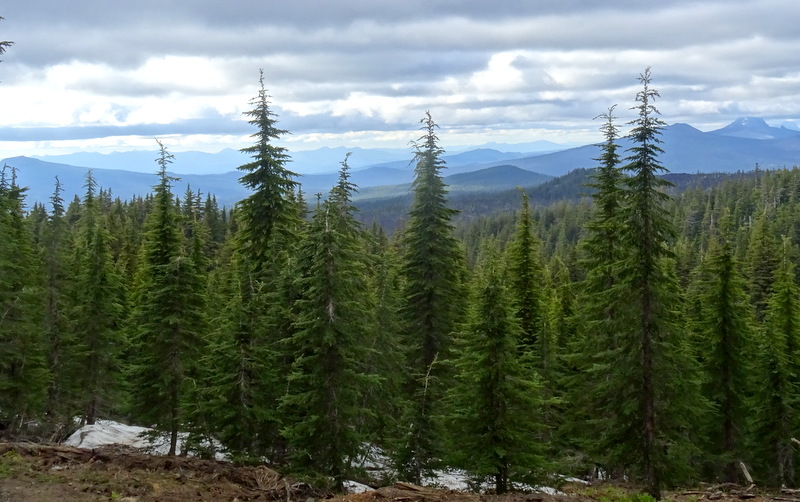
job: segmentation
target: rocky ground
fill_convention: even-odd
[[[475,494],[449,490],[441,490],[402,483],[359,494],[338,495],[293,481],[264,466],[236,466],[227,462],[189,458],[147,455],[129,447],[111,446],[89,449],[60,445],[40,445],[25,443],[0,443],[0,502],[23,502],[122,501],[134,502],[221,501],[292,501],[309,502],[327,499],[337,502],[456,502],[643,502],[632,488],[616,485],[569,485],[562,487],[563,495],[552,496],[542,493],[518,493],[503,495]],[[754,502],[800,502],[800,496],[791,491],[770,494],[733,485],[716,485],[669,493],[667,498],[679,502],[719,501],[724,502],[747,500]]]

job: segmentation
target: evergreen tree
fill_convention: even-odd
[[[217,430],[221,431],[227,446],[237,455],[248,457],[268,456],[277,461],[282,453],[279,418],[276,409],[286,381],[285,368],[288,362],[280,341],[289,335],[284,331],[288,323],[285,307],[289,300],[282,295],[289,287],[297,238],[302,230],[301,210],[294,195],[297,183],[286,166],[290,159],[285,149],[272,143],[288,132],[277,128],[261,73],[259,95],[251,101],[253,108],[245,113],[257,130],[253,135],[255,144],[241,151],[251,155],[252,161],[238,168],[246,173],[239,180],[254,193],[238,204],[232,224],[236,225],[234,250],[225,279],[228,305],[219,322],[220,329],[212,342],[221,355],[208,378],[213,381],[209,406]]]
[[[511,489],[511,480],[531,482],[539,475],[543,464],[540,439],[542,401],[540,384],[530,354],[519,350],[524,334],[514,310],[507,284],[509,280],[503,272],[494,243],[490,242],[486,247],[485,255],[474,282],[471,306],[456,341],[455,367],[457,372],[455,384],[450,390],[449,397],[453,404],[452,431],[457,431],[451,451],[456,464],[467,468],[479,480],[492,477],[495,493],[501,494]]]
[[[753,407],[755,411],[753,428],[754,432],[753,450],[757,452],[758,470],[771,486],[794,486],[796,469],[794,449],[790,440],[798,436],[798,384],[800,377],[800,366],[797,361],[800,356],[800,290],[794,281],[794,265],[789,258],[791,252],[788,239],[784,238],[784,244],[767,307],[763,329],[760,336],[760,349],[758,355],[758,368]]]
[[[14,42],[10,41],[0,41],[0,55],[4,54],[8,48],[14,44]],[[2,17],[0,17],[0,21],[1,20],[5,19]]]
[[[90,170],[86,176],[83,214],[79,222],[79,231],[74,261],[78,273],[74,283],[72,315],[72,331],[77,347],[75,376],[80,383],[83,420],[92,425],[102,415],[107,415],[114,407],[120,367],[119,359],[123,342],[120,330],[121,314],[119,279],[113,267],[110,245],[110,236],[97,197],[97,184]]]
[[[0,178],[0,262],[0,419],[7,424],[5,434],[17,434],[29,420],[41,412],[49,379],[41,330],[42,303],[37,272],[39,267],[30,230],[25,223],[23,209],[25,188],[18,187],[13,169],[8,180],[8,166],[4,166]]]
[[[516,229],[513,239],[509,245],[507,253],[508,271],[510,279],[509,288],[520,324],[523,331],[523,346],[529,351],[535,351],[542,333],[545,304],[543,286],[545,282],[544,266],[542,262],[541,245],[535,234],[535,223],[531,215],[528,197],[524,190],[520,189],[522,200],[522,207],[518,213]]]
[[[719,242],[713,242],[703,266],[704,272],[700,274],[701,290],[699,301],[701,312],[698,320],[700,353],[707,373],[705,393],[713,406],[709,431],[710,453],[719,455],[724,467],[717,472],[725,481],[735,483],[738,479],[738,461],[742,459],[745,421],[749,413],[745,400],[750,390],[752,343],[752,312],[745,289],[745,282],[740,273],[740,265],[734,256],[730,240],[723,236]]]
[[[763,321],[767,308],[767,304],[772,292],[771,287],[778,265],[779,247],[770,227],[770,222],[765,210],[756,219],[752,226],[750,233],[750,240],[747,247],[748,273],[750,288],[751,301],[755,309],[756,318],[759,322]]]
[[[73,377],[69,370],[70,360],[75,360],[68,328],[68,303],[65,297],[68,293],[68,264],[67,249],[71,244],[70,237],[64,216],[65,210],[62,197],[63,188],[57,176],[55,188],[51,200],[52,209],[48,218],[44,241],[45,279],[45,301],[44,330],[47,341],[48,363],[51,373],[51,380],[48,391],[46,410],[52,421],[72,420],[72,416],[65,416],[72,411],[65,404],[67,388]]]
[[[286,395],[281,399],[288,418],[283,430],[292,452],[292,462],[296,468],[332,476],[336,490],[341,490],[344,482],[352,472],[351,462],[355,459],[366,439],[365,429],[374,408],[363,402],[363,397],[376,382],[375,376],[365,374],[366,361],[377,355],[368,347],[375,333],[374,298],[368,284],[363,236],[359,224],[354,218],[351,196],[356,187],[349,181],[349,169],[346,159],[342,163],[339,182],[314,213],[306,240],[301,245],[299,287],[302,295],[295,303],[295,333],[287,342],[296,356],[293,362]]]
[[[624,194],[619,212],[622,223],[620,230],[621,259],[613,264],[618,282],[606,293],[615,317],[609,326],[615,339],[598,357],[594,370],[608,370],[608,376],[599,382],[596,391],[600,431],[596,450],[616,465],[626,466],[629,475],[641,476],[650,495],[660,500],[663,483],[678,480],[688,467],[688,454],[692,445],[689,433],[696,422],[698,410],[702,406],[697,377],[683,332],[682,320],[678,315],[681,297],[678,282],[672,270],[671,253],[667,244],[675,235],[664,206],[670,197],[662,190],[668,183],[656,175],[665,170],[658,162],[660,135],[663,124],[653,103],[660,94],[650,87],[651,77],[649,67],[640,77],[643,88],[636,96],[638,116],[630,135],[632,145],[625,170],[631,173],[624,181]]]
[[[176,454],[179,427],[186,421],[183,397],[187,389],[187,373],[199,355],[205,306],[205,287],[201,273],[191,252],[187,252],[179,214],[171,191],[171,184],[175,179],[166,174],[173,157],[159,141],[160,156],[157,160],[159,184],[155,186],[154,208],[147,220],[135,306],[130,320],[132,365],[130,375],[133,409],[136,416],[170,433],[169,455]]]
[[[400,471],[414,482],[420,482],[421,476],[428,471],[440,455],[441,433],[436,415],[436,405],[448,385],[444,362],[449,356],[451,334],[460,315],[463,268],[463,254],[454,236],[451,220],[456,211],[447,207],[446,190],[439,171],[444,168],[443,149],[438,145],[437,126],[428,112],[421,122],[424,133],[415,144],[415,161],[414,198],[409,214],[409,220],[402,238],[404,248],[402,272],[405,279],[404,300],[401,313],[411,353],[408,415],[404,421],[408,431],[399,452]]]
[[[404,401],[403,396],[404,375],[407,353],[407,348],[401,336],[402,326],[399,314],[402,286],[398,252],[381,228],[376,225],[368,233],[369,261],[369,281],[376,298],[375,316],[376,328],[375,335],[367,343],[368,347],[381,356],[366,359],[367,373],[379,375],[381,379],[381,385],[370,388],[364,398],[365,403],[381,403],[380,411],[375,418],[375,429],[373,437],[379,438],[379,446],[389,448],[402,434],[399,427]]]
[[[237,168],[245,172],[240,179],[241,183],[254,192],[238,203],[240,229],[237,237],[239,250],[246,256],[255,267],[260,268],[271,261],[274,246],[273,237],[275,232],[291,235],[297,224],[297,210],[293,195],[299,183],[293,180],[297,175],[285,166],[291,160],[285,148],[274,145],[273,142],[285,135],[288,131],[277,128],[275,115],[270,108],[269,96],[265,88],[262,71],[259,79],[260,85],[259,95],[250,102],[254,108],[244,113],[250,118],[249,123],[258,129],[252,136],[256,144],[242,149],[242,153],[251,155],[252,161]]]
[[[578,287],[578,303],[581,307],[574,317],[579,328],[577,338],[570,344],[564,359],[567,367],[573,370],[565,375],[563,384],[569,405],[566,413],[568,417],[561,425],[560,437],[580,450],[591,449],[596,440],[595,429],[585,426],[586,421],[594,420],[598,396],[606,396],[607,388],[595,395],[595,382],[606,382],[605,376],[613,367],[613,348],[617,345],[615,324],[617,316],[614,303],[608,296],[618,282],[616,268],[621,256],[620,234],[622,225],[620,207],[624,197],[622,186],[623,175],[619,165],[618,143],[619,133],[613,106],[605,113],[597,117],[606,120],[600,128],[605,140],[600,146],[602,154],[596,159],[600,164],[593,174],[589,186],[594,189],[592,197],[594,203],[592,217],[586,224],[586,237],[578,244],[581,257],[580,264],[585,271],[585,277]],[[605,468],[614,474],[616,466],[607,464]]]

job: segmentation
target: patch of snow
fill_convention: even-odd
[[[95,424],[89,425],[85,425],[77,430],[68,438],[64,441],[64,445],[91,449],[113,444],[118,444],[140,449],[149,448],[154,445],[146,438],[142,436],[152,431],[152,429],[136,426],[131,426],[108,420],[98,420]]]
[[[375,490],[371,487],[354,481],[349,480],[344,482],[344,488],[346,492],[351,494],[358,493],[362,493]]]
[[[542,486],[533,487],[533,491],[544,493],[551,496],[563,496],[567,494],[557,489],[552,487]]]
[[[583,479],[574,477],[564,477],[561,479],[565,482],[571,483],[575,483],[587,485],[589,484],[589,482]]]
[[[128,425],[109,420],[98,420],[95,424],[82,426],[63,442],[64,445],[92,449],[110,445],[121,445],[159,455],[164,455],[168,454],[170,441],[168,434],[159,434],[153,429],[145,427]],[[187,433],[179,433],[177,448],[177,453],[181,452],[188,435]],[[221,447],[215,443],[215,459],[220,460],[227,460],[227,455],[218,451]]]
[[[377,474],[379,477],[388,478],[394,477],[395,474],[392,460],[386,455],[382,449],[374,445],[364,443],[362,456],[354,464],[367,471],[372,475]]]
[[[426,486],[431,486],[460,491],[471,491],[471,485],[470,483],[471,479],[467,472],[459,469],[446,469],[434,471],[433,476],[423,478],[422,484]]]

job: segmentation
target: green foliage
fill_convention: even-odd
[[[274,141],[279,139],[288,132],[277,127],[275,117],[269,106],[269,96],[264,86],[263,70],[259,78],[260,86],[258,96],[251,100],[252,109],[244,113],[250,118],[249,123],[258,129],[251,136],[255,141],[254,145],[241,149],[243,153],[249,154],[253,160],[237,168],[245,173],[241,178],[241,183],[254,191],[251,195],[238,204],[240,228],[238,238],[239,249],[258,267],[270,260],[273,233],[291,233],[296,225],[297,214],[296,203],[292,196],[298,185],[292,178],[297,175],[287,169],[286,165],[290,160],[285,148],[274,145]]]
[[[744,457],[743,435],[749,411],[745,401],[751,391],[752,357],[754,350],[752,335],[754,318],[745,287],[746,283],[741,275],[741,265],[734,257],[730,240],[722,236],[717,243],[713,241],[697,277],[700,311],[696,323],[698,334],[698,351],[706,373],[704,393],[713,405],[709,430],[705,433],[709,441],[708,451],[719,458],[714,473],[729,482],[737,483],[739,469],[735,462]]]
[[[413,481],[419,482],[423,474],[429,471],[440,453],[441,436],[434,406],[440,399],[447,385],[446,365],[438,364],[448,359],[450,348],[450,336],[460,315],[459,307],[462,290],[463,255],[450,222],[455,211],[447,207],[446,190],[440,174],[445,162],[440,158],[445,151],[438,145],[437,126],[428,112],[421,121],[423,134],[415,144],[415,161],[414,200],[410,209],[408,224],[402,236],[403,252],[404,302],[400,310],[410,354],[408,392],[409,404],[404,421],[408,431],[399,450],[399,463],[401,471]]]
[[[588,341],[597,349],[583,366],[596,384],[589,399],[589,409],[594,409],[594,417],[590,421],[597,437],[590,445],[591,449],[611,467],[622,467],[627,474],[642,479],[652,497],[660,498],[663,483],[680,480],[687,470],[691,439],[690,434],[703,401],[699,394],[698,379],[684,333],[683,321],[678,315],[681,299],[668,244],[674,235],[665,206],[669,198],[663,191],[667,183],[655,175],[664,169],[658,162],[660,129],[664,126],[653,103],[659,93],[650,87],[651,78],[649,68],[639,77],[643,87],[636,97],[638,115],[630,135],[633,143],[624,169],[631,175],[623,180],[619,211],[609,221],[618,218],[619,255],[610,262],[595,262],[601,269],[596,275],[594,294],[601,296],[586,323],[599,323],[602,330],[613,337]],[[611,285],[604,292],[599,288],[604,282]],[[603,279],[610,270],[613,281]]]
[[[7,177],[9,166],[4,166],[0,180],[0,260],[0,420],[8,424],[7,432],[12,434],[24,429],[29,419],[41,413],[49,377],[46,367],[45,348],[40,326],[42,310],[40,279],[38,275],[39,265],[30,230],[24,219],[23,208],[25,190],[16,185],[15,175],[12,169],[10,182]]]
[[[545,275],[543,261],[541,254],[541,244],[537,239],[529,205],[527,194],[521,189],[522,197],[522,207],[518,213],[515,233],[507,251],[508,274],[510,279],[509,288],[516,314],[523,332],[522,343],[531,354],[535,351],[544,327],[545,308],[544,293],[542,289]]]
[[[797,409],[800,378],[800,366],[797,361],[800,354],[800,290],[794,280],[794,265],[789,258],[791,251],[788,239],[784,239],[782,252],[772,288],[773,292],[768,301],[763,329],[760,335],[754,396],[751,410],[755,412],[753,418],[753,448],[756,452],[758,472],[771,485],[794,485],[796,480],[795,452],[790,439],[797,437],[799,430]]]
[[[80,385],[73,391],[82,394],[80,412],[87,423],[92,424],[103,415],[108,415],[117,401],[114,391],[119,388],[118,378],[121,370],[119,358],[123,347],[123,340],[121,330],[122,314],[120,281],[113,266],[110,245],[110,236],[97,197],[97,185],[90,170],[86,177],[86,191],[83,202],[84,212],[79,225],[78,241],[75,248],[74,265],[79,272],[74,284],[72,295],[72,338],[75,344],[75,363],[71,369]]]
[[[355,188],[349,181],[349,167],[344,159],[338,183],[332,190],[329,198],[320,204],[314,212],[306,239],[301,245],[298,285],[302,294],[295,304],[294,334],[286,341],[295,357],[292,363],[286,393],[280,402],[287,420],[283,431],[291,451],[291,462],[296,469],[332,476],[336,490],[340,490],[353,473],[352,461],[356,458],[366,439],[365,433],[371,425],[374,403],[365,402],[364,397],[378,382],[376,376],[366,373],[366,362],[378,354],[368,346],[375,333],[375,299],[368,283],[363,234],[352,215],[351,195]]]
[[[155,186],[155,206],[147,221],[135,305],[130,321],[132,363],[129,375],[134,415],[145,423],[152,423],[171,433],[170,454],[175,455],[178,429],[185,421],[183,399],[193,363],[199,355],[205,315],[205,285],[197,255],[203,244],[195,241],[193,252],[185,246],[180,217],[172,196],[171,183],[174,179],[167,174],[167,167],[173,158],[159,142],[161,153],[157,160],[159,167],[159,184]]]
[[[291,304],[292,288],[289,281],[294,270],[297,238],[302,232],[302,207],[294,191],[298,184],[292,178],[296,175],[285,167],[290,160],[285,148],[272,144],[287,132],[277,128],[274,115],[270,109],[262,71],[258,96],[251,101],[253,108],[245,113],[257,130],[252,136],[256,142],[242,151],[251,155],[252,161],[238,168],[246,173],[240,178],[243,184],[253,190],[253,194],[239,203],[231,227],[234,232],[233,244],[229,261],[220,278],[225,295],[220,298],[226,306],[214,322],[217,327],[208,347],[219,356],[206,362],[207,377],[212,383],[206,394],[209,402],[208,420],[235,455],[253,458],[269,455],[274,460],[282,455],[283,446],[279,433],[281,425],[276,411],[286,380],[285,369],[290,360],[280,342],[290,334],[287,306]]]
[[[544,445],[540,444],[542,408],[541,386],[531,354],[526,350],[520,351],[520,345],[524,343],[524,336],[508,290],[508,281],[494,244],[490,242],[485,248],[485,253],[475,279],[469,310],[456,338],[457,353],[454,364],[457,373],[455,383],[448,393],[452,406],[451,430],[456,434],[451,438],[450,453],[455,464],[466,468],[479,480],[492,477],[496,493],[501,494],[512,488],[511,481],[533,482],[541,475],[544,462],[541,456]]]

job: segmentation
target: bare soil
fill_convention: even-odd
[[[636,493],[635,488],[616,485],[568,485],[562,488],[564,495],[555,497],[540,493],[476,494],[430,488],[401,483],[360,494],[336,495],[292,480],[265,466],[239,466],[226,462],[179,457],[151,456],[126,447],[112,446],[91,450],[64,446],[0,442],[0,502],[50,502],[117,501],[121,502],[234,501],[283,501],[316,502],[324,498],[336,502],[612,502],[632,499],[624,495]],[[753,487],[745,488],[734,485],[708,485],[700,488],[667,493],[667,499],[677,502],[701,502],[710,501],[731,502],[745,500],[755,502],[800,502],[800,493],[789,490],[779,493],[762,493]]]

